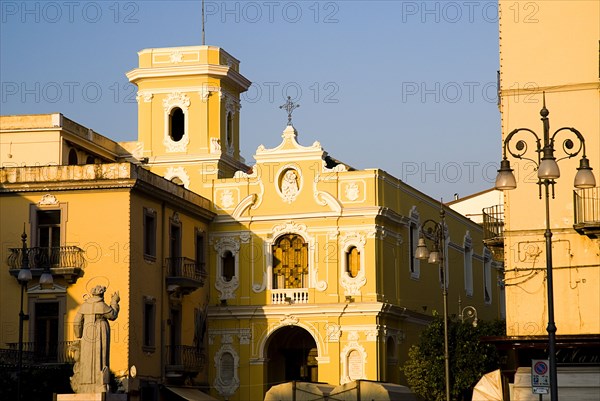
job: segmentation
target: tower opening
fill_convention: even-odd
[[[77,152],[75,149],[71,148],[68,155],[68,165],[78,165],[78,157]]]
[[[173,141],[176,142],[180,141],[184,137],[185,116],[183,110],[177,107],[171,111],[170,116],[170,136]]]

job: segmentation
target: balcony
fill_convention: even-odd
[[[37,344],[33,342],[27,342],[23,343],[23,366],[45,364],[73,364],[75,361],[74,356],[76,347],[80,341],[64,341],[56,343],[49,343]],[[7,343],[9,349],[0,349],[0,364],[11,365],[17,365],[18,359],[18,343]]]
[[[206,359],[204,351],[195,346],[176,345],[174,346],[166,346],[166,360],[165,373],[168,378],[177,378],[185,376],[194,376],[200,372],[203,371]]]
[[[309,296],[308,289],[275,289],[271,291],[271,304],[305,304],[309,302]]]
[[[39,277],[47,267],[54,277],[61,276],[69,283],[75,283],[82,274],[85,264],[84,251],[80,248],[76,246],[63,246],[59,247],[34,247],[26,249],[30,267],[33,277]],[[7,261],[9,268],[9,273],[16,278],[23,263],[23,248],[9,248],[10,254]]]
[[[167,291],[172,292],[180,292],[184,294],[188,294],[204,286],[206,275],[203,263],[197,263],[195,260],[184,257],[174,257],[170,258],[166,258],[165,261],[167,272],[166,279]]]
[[[504,210],[503,205],[494,205],[494,206],[483,208],[482,212],[483,214],[483,242],[492,252],[496,260],[503,260],[504,234]]]
[[[593,188],[579,189],[574,190],[574,229],[579,233],[593,239],[600,237],[600,187]]]

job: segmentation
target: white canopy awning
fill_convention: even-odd
[[[472,401],[503,401],[501,378],[500,369],[493,371],[486,374],[480,379],[474,388],[473,391]]]
[[[343,385],[335,387],[329,395],[328,400],[335,401],[360,401],[364,400],[391,401],[418,401],[417,397],[408,387],[391,383],[379,382],[364,380],[360,380],[347,383]],[[360,400],[358,397],[360,393]]]
[[[197,388],[189,387],[182,387],[166,386],[167,389],[184,399],[188,401],[218,401],[217,399],[201,391]]]
[[[295,389],[294,386],[294,382],[289,382],[277,385],[270,388],[265,395],[264,401],[273,401],[290,400],[294,399],[297,401],[312,401],[321,399],[320,397],[327,396],[334,386],[328,384],[322,383],[295,382]],[[293,396],[295,390],[295,397]]]

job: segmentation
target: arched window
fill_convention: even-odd
[[[360,252],[356,247],[352,246],[347,250],[346,254],[347,264],[346,263],[348,273],[351,278],[355,278],[358,274],[360,270]]]
[[[95,158],[92,156],[87,156],[86,160],[86,164],[94,164],[95,162]]]
[[[235,259],[231,251],[225,251],[222,256],[222,276],[224,281],[229,282],[234,277],[235,273]]]
[[[386,341],[386,352],[388,360],[388,361],[394,359],[396,354],[396,350],[395,343],[394,339],[392,337],[388,337]]]
[[[77,165],[78,163],[78,159],[77,152],[75,149],[71,148],[68,155],[68,165]]]
[[[347,356],[347,362],[348,376],[350,380],[356,380],[363,379],[363,361],[362,356],[358,350],[354,349],[349,352]]]
[[[173,182],[175,184],[180,186],[184,186],[184,182],[178,177],[176,176],[172,178],[171,177],[171,182]]]
[[[169,117],[170,121],[170,127],[169,134],[171,138],[174,142],[180,141],[184,135],[185,121],[185,116],[183,111],[180,107],[176,107],[171,110]]]
[[[465,292],[467,296],[473,296],[473,250],[471,237],[467,234],[464,240],[464,274],[465,288]]]
[[[288,234],[279,238],[273,246],[273,289],[299,288],[306,288],[308,285],[308,245],[300,235],[292,234]]]

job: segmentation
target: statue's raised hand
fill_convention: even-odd
[[[111,298],[111,303],[118,303],[120,300],[119,292],[117,291],[115,292],[114,292]]]

